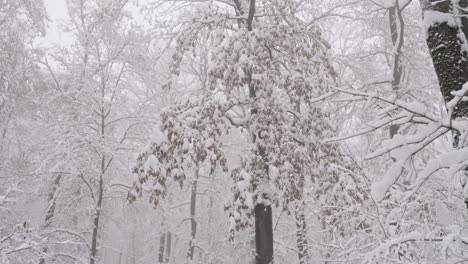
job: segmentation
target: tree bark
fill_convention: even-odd
[[[256,252],[256,264],[268,264],[273,263],[273,239],[272,216],[272,209],[271,205],[264,205],[263,203],[259,203],[254,206],[255,224],[255,230]],[[249,90],[251,98],[256,98],[255,89],[250,81]],[[258,175],[258,179],[264,178],[268,178],[268,167],[266,164],[264,170],[264,175]],[[261,131],[256,131],[252,133],[253,143],[255,143],[257,138],[256,134]],[[252,115],[256,115],[258,111],[255,108],[251,110]],[[266,196],[267,194],[262,193],[258,193],[257,196]],[[262,157],[266,157],[266,153],[261,152],[260,154]],[[251,75],[249,72],[249,79],[251,79]],[[267,196],[262,198],[268,198]]]
[[[458,8],[460,7],[464,8],[468,6],[468,0],[460,0],[457,6],[453,6],[453,1],[426,0],[422,0],[423,16],[436,12],[438,16],[444,17],[446,21],[433,22],[427,29],[427,42],[434,66],[439,82],[441,92],[446,104],[454,98],[453,92],[460,90],[468,80],[468,52],[461,46],[467,44],[466,38],[468,29],[468,19],[465,17],[460,18],[460,23],[455,23],[458,16],[467,12]],[[454,119],[468,117],[468,101],[461,100],[454,108],[451,118]],[[453,131],[453,144],[455,148],[465,147],[466,143],[459,142],[459,131]],[[468,209],[468,184],[465,182],[462,186],[464,194],[464,201]],[[466,167],[464,173],[468,178],[468,170]]]
[[[45,219],[44,228],[44,229],[48,228],[51,223],[51,221],[55,214],[57,195],[60,184],[61,178],[62,178],[62,174],[58,174],[53,182],[52,187],[49,193],[48,198],[48,207]],[[40,259],[39,264],[45,264],[46,260],[44,256],[43,255]],[[42,251],[45,255],[48,251],[48,245],[45,245]]]
[[[404,41],[404,22],[402,16],[402,9],[400,8],[398,0],[396,0],[394,5],[388,9],[389,13],[389,21],[390,31],[392,43],[393,63],[392,68],[392,90],[396,92],[400,89],[402,76],[403,68],[401,61],[401,54]],[[393,138],[394,135],[396,135],[399,129],[399,125],[390,125],[390,138]]]
[[[169,230],[166,235],[166,252],[164,260],[164,263],[169,263],[170,258],[171,254],[172,236],[172,234]]]
[[[51,189],[48,196],[48,208],[47,213],[45,219],[45,223],[44,228],[47,228],[51,223],[51,221],[55,214],[56,204],[58,189],[60,185],[62,174],[58,174],[55,179],[54,181]]]
[[[105,170],[105,159],[106,158],[102,157],[101,162],[101,172],[99,180],[98,199],[96,206],[94,219],[93,220],[93,224],[92,239],[90,255],[90,264],[94,264],[96,260],[97,252],[98,241],[98,237],[100,218],[102,207],[103,196],[104,190],[104,183],[103,178]]]
[[[251,255],[248,255],[253,257],[249,259],[249,264],[256,264],[256,254],[257,256],[256,249],[256,236],[255,229],[251,229],[250,232],[249,236],[251,249]]]
[[[464,34],[465,38],[467,38],[468,34],[468,16],[467,18],[468,12],[468,0],[459,0],[458,4],[460,8],[460,9],[459,13],[462,15],[461,18],[462,31]]]
[[[465,40],[461,39],[458,34],[463,33],[462,29],[453,23],[446,22],[437,22],[429,26],[427,30],[427,42],[437,76],[439,81],[440,89],[446,103],[454,98],[452,92],[460,90],[464,84],[468,81],[468,55],[466,51],[462,49],[462,44]],[[423,3],[423,16],[428,12],[437,12],[442,13],[448,18],[455,20],[452,3],[451,1],[425,0]],[[453,114],[453,118],[468,117],[468,101],[461,101],[455,108]],[[456,140],[455,144],[458,145]]]
[[[254,209],[255,219],[255,230],[256,252],[256,264],[268,264],[273,263],[273,238],[272,215],[272,209],[271,205],[265,205],[261,203],[255,205]],[[249,11],[246,22],[248,31],[253,31],[252,23],[256,10],[255,8],[256,4],[255,0],[250,0]],[[256,91],[252,81],[252,75],[249,71],[248,75],[249,77],[249,97],[255,100],[256,98]],[[257,134],[261,131],[255,131],[252,135],[254,145],[257,138]],[[268,178],[268,166],[265,164],[265,174],[259,176]],[[258,113],[258,109],[254,108],[250,110],[253,116]],[[259,153],[262,157],[266,157],[266,153]],[[259,197],[265,194],[259,193]]]
[[[255,237],[256,249],[255,260],[256,264],[268,264],[273,263],[273,239],[272,216],[272,210],[271,205],[257,204],[254,206],[255,224]],[[241,15],[247,15],[247,18],[245,23],[248,31],[253,31],[253,22],[256,10],[256,0],[249,0],[249,9],[247,14],[239,0],[234,0],[236,12]],[[254,102],[256,98],[256,91],[252,81],[252,73],[247,71],[249,94],[249,96]],[[252,134],[252,143],[255,144],[257,137],[257,133],[261,131],[254,131]],[[252,116],[254,116],[259,112],[254,106],[250,111]],[[268,166],[265,165],[265,174],[259,177],[268,177]],[[239,27],[242,25],[239,21]],[[266,155],[264,153],[259,155]],[[263,195],[262,193],[257,195]]]
[[[257,250],[256,259],[256,264],[268,264],[273,263],[273,235],[272,214],[272,210],[271,206],[266,206],[263,204],[256,204],[255,207],[255,222],[256,244],[256,252]]]
[[[297,206],[295,211],[296,229],[297,246],[298,250],[299,264],[308,264],[310,259],[308,251],[307,232],[306,228],[305,213],[304,205],[302,202],[301,204]]]
[[[187,254],[187,260],[193,260],[194,250],[195,246],[195,242],[197,230],[197,223],[195,219],[196,207],[197,188],[198,174],[198,168],[197,166],[195,179],[192,184],[191,193],[190,210],[191,232],[189,243],[189,246]]]
[[[166,233],[164,229],[165,227],[164,220],[163,223],[161,226],[162,228],[160,236],[160,245],[158,255],[158,263],[164,263],[165,244],[166,242]]]
[[[131,254],[132,263],[130,264],[137,264],[136,259],[136,245],[135,241],[136,241],[135,231],[133,229],[132,236],[132,256]]]

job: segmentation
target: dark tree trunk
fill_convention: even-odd
[[[468,81],[468,57],[466,51],[462,50],[462,40],[457,34],[463,33],[462,29],[453,23],[444,22],[431,25],[427,30],[427,42],[437,76],[439,81],[440,89],[446,103],[455,98],[451,93],[461,89],[464,83]],[[428,11],[434,11],[443,13],[455,20],[452,3],[451,1],[427,0],[423,2],[423,14]],[[464,117],[468,117],[468,101],[461,101],[455,108],[453,114],[453,118]]]
[[[272,214],[272,210],[271,206],[266,206],[262,204],[257,204],[255,207],[255,222],[256,244],[256,252],[257,250],[256,259],[256,264],[268,264],[273,263],[273,235]]]
[[[465,39],[468,35],[468,19],[467,14],[468,16],[468,0],[459,0],[459,2],[458,4],[461,9],[460,10],[460,14],[464,15],[461,17],[462,31],[464,33]]]
[[[453,6],[453,1],[426,0],[422,0],[423,17],[428,11],[444,13],[446,18],[452,19],[454,21],[444,21],[430,25],[427,31],[427,42],[434,66],[439,82],[441,92],[446,104],[454,98],[453,92],[460,90],[468,80],[468,54],[462,47],[464,42],[466,46],[466,39],[468,28],[468,19],[465,17],[461,18],[461,28],[455,21],[460,14],[467,13],[456,7]],[[452,114],[452,119],[468,117],[468,101],[461,100],[455,107]],[[459,133],[454,130],[454,135],[453,144],[455,148],[459,148],[464,147],[463,143],[459,142]],[[468,6],[468,0],[459,0],[459,6],[464,7]],[[468,197],[464,197],[466,206],[468,207]],[[467,190],[468,185],[464,184],[462,187]],[[465,174],[468,178],[468,172],[465,168]],[[465,189],[464,193],[468,193]]]
[[[296,232],[297,246],[298,250],[299,264],[308,264],[309,262],[308,244],[307,239],[307,234],[305,216],[304,204],[300,204],[300,205],[296,207],[295,213],[296,227],[297,228]]]
[[[273,239],[272,216],[272,209],[271,205],[256,204],[254,209],[255,221],[255,230],[256,252],[256,264],[268,264],[273,263]],[[263,175],[259,175],[258,177],[261,178],[265,177],[268,178],[268,168],[269,167],[265,166]],[[250,98],[255,98],[255,91],[252,85],[250,85]],[[254,144],[257,138],[254,132],[252,136]],[[260,193],[259,192],[258,196],[264,196],[263,199],[270,197],[264,197],[268,194]],[[258,109],[251,109],[252,114],[256,114]],[[261,156],[266,156],[266,153],[260,153]]]
[[[101,159],[99,178],[99,181],[95,213],[93,221],[93,225],[92,238],[90,252],[90,264],[94,264],[96,261],[98,249],[98,242],[99,230],[100,218],[102,210],[103,201],[104,193],[104,177],[107,169],[110,165],[113,159],[111,158],[107,160],[105,154],[102,154]],[[100,136],[104,139],[106,132],[105,130],[106,126],[106,120],[107,114],[104,105],[102,103],[100,111]],[[105,82],[103,77],[101,75],[101,99],[105,98]]]
[[[268,264],[273,263],[273,238],[272,215],[272,205],[256,204],[254,209],[255,219],[255,230],[256,252],[256,264]],[[256,11],[255,8],[255,0],[250,0],[249,11],[247,19],[247,28],[249,31],[253,31],[252,25],[254,16]],[[255,99],[256,97],[256,93],[255,88],[252,82],[251,73],[249,73],[249,97]],[[268,166],[265,164],[265,174],[260,176],[268,178]],[[252,134],[253,140],[254,144],[257,136],[256,134],[261,132],[257,131]],[[256,115],[259,112],[254,107],[251,111],[252,115]],[[260,153],[261,157],[265,157],[267,153]],[[261,193],[257,195],[265,195]]]

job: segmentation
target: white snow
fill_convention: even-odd
[[[160,130],[160,126],[159,125],[155,125],[157,126],[153,129],[151,141],[154,143],[159,146],[163,144],[168,142],[167,136],[164,132]]]
[[[449,26],[453,27],[457,27],[457,22],[454,16],[450,14],[444,13],[437,11],[436,11],[429,10],[424,12],[423,24],[426,30],[427,30],[432,26],[436,24],[447,23],[448,23]]]
[[[145,172],[154,171],[155,171],[159,170],[160,166],[160,164],[157,157],[153,155],[150,155],[147,160],[144,164],[144,168]]]

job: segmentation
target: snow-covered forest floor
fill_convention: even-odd
[[[468,263],[468,97],[468,0],[49,0],[0,0],[0,264],[171,264],[396,263]]]

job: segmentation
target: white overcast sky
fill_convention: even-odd
[[[69,20],[69,17],[67,13],[67,0],[44,0],[45,5],[49,19],[47,27],[47,35],[43,38],[38,41],[41,46],[51,47],[56,44],[64,46],[71,44],[72,40],[71,36],[67,36],[67,33],[60,30],[60,25]],[[139,23],[140,25],[145,24],[147,25],[140,13],[138,7],[129,3],[127,6],[127,10],[131,12],[133,19]]]
[[[66,0],[43,0],[47,11],[47,14],[50,20],[47,24],[47,32],[46,36],[39,41],[40,45],[45,46],[51,46],[55,44],[66,45],[70,43],[71,38],[66,36],[66,34],[62,32],[59,28],[59,26],[63,21],[67,21],[68,19],[66,3]]]

